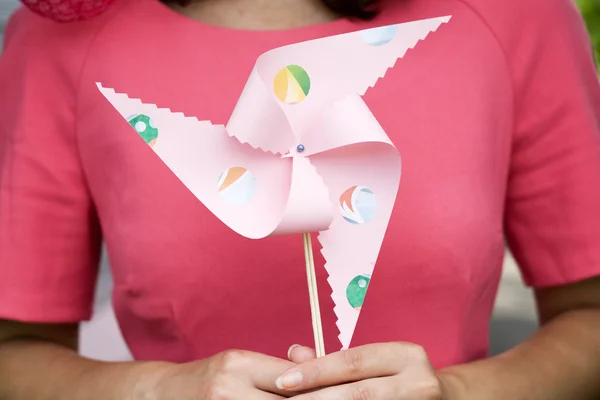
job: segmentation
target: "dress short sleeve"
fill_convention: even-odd
[[[534,10],[536,17],[525,20],[527,25],[513,47],[512,66],[515,82],[515,130],[510,175],[508,187],[505,223],[510,247],[520,265],[526,283],[537,288],[565,284],[600,275],[600,87],[592,53],[592,47],[581,17],[571,0],[547,0]]]
[[[92,201],[88,193],[78,153],[74,120],[76,71],[81,66],[78,43],[68,42],[66,28],[54,28],[55,23],[47,22],[27,11],[19,11],[10,22],[4,52],[0,58],[0,318],[31,322],[74,322],[90,318],[99,254],[99,234]]]

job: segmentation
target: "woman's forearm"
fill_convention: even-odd
[[[74,351],[53,343],[31,340],[14,340],[0,344],[0,400],[134,400],[136,393],[143,393],[145,388],[138,387],[143,384],[139,377],[150,376],[161,367],[162,363],[140,363],[136,362],[120,363],[105,363],[82,358]]]
[[[600,310],[589,310],[567,311],[546,324],[529,340],[502,355],[471,363],[447,368],[440,371],[439,376],[448,391],[448,400],[575,400],[596,400],[600,398]]]

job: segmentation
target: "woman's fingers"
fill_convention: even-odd
[[[240,399],[249,400],[281,400],[286,399],[286,397],[291,397],[290,393],[285,397],[279,395],[258,390],[256,390],[249,393],[245,392],[235,396],[231,397],[231,400],[236,400]]]
[[[312,360],[316,358],[316,354],[315,350],[309,347],[304,346],[300,345],[292,345],[288,351],[288,359],[294,363],[299,364],[307,362]]]
[[[330,355],[301,364],[287,371],[277,380],[277,386],[303,392],[295,396],[295,400],[356,400],[360,399],[379,400],[441,400],[443,396],[442,386],[423,348],[409,343],[382,343],[364,346]]]
[[[249,388],[246,383],[239,381],[237,382],[232,382],[228,385],[218,386],[208,393],[203,393],[200,398],[204,400],[236,400],[240,399],[249,400],[283,400],[293,396],[289,393],[285,396],[263,391],[256,388]],[[174,400],[179,398],[173,397]]]
[[[251,365],[248,365],[250,375],[253,381],[253,385],[257,388],[263,391],[269,392],[288,397],[290,393],[280,389],[275,384],[277,377],[281,375],[282,371],[286,371],[295,366],[295,364],[289,361],[261,354],[253,353],[253,359]]]
[[[432,380],[428,381],[407,382],[397,377],[387,377],[385,378],[376,378],[343,385],[334,386],[296,396],[295,395],[294,400],[355,400],[359,399],[378,400],[442,400],[442,393],[437,383]]]
[[[353,383],[335,386],[326,388],[316,391],[297,396],[293,399],[298,400],[355,400],[359,399],[380,400],[405,400],[405,398],[398,397],[394,397],[394,391],[382,380],[386,378],[377,378],[369,380]]]
[[[264,392],[271,393],[281,396],[289,397],[296,391],[288,391],[282,390],[276,386],[276,379],[283,373],[296,365],[290,361],[254,352],[235,350],[220,353],[219,358],[212,366],[214,373],[218,376],[222,377],[221,381],[232,379],[233,382],[241,382],[247,387],[254,387]]]
[[[405,360],[402,360],[403,352],[400,344],[389,343],[368,345],[330,354],[320,358],[311,360],[290,369],[276,380],[277,388],[298,391],[317,388],[362,380],[370,378],[389,376],[399,373],[405,364]],[[294,349],[292,353],[298,350]]]

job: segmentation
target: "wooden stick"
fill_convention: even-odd
[[[307,238],[309,257],[311,265],[311,272],[314,284],[315,304],[317,318],[316,318],[319,335],[320,345],[320,350],[317,354],[318,357],[324,356],[326,354],[325,350],[322,323],[322,319],[320,309],[320,305],[318,293],[316,274],[311,237],[308,233]]]
[[[307,280],[308,284],[310,301],[312,322],[315,345],[315,349],[317,357],[321,357],[325,355],[325,351],[321,318],[317,284],[312,247],[312,243],[310,233],[303,233],[304,251],[306,264]]]
[[[313,329],[315,340],[315,349],[317,357],[325,355],[322,326],[321,319],[316,276],[312,246],[310,233],[303,234],[307,274],[307,278],[309,289],[309,294],[310,298]]]

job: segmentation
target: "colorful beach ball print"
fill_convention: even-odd
[[[361,31],[360,34],[363,41],[369,45],[374,46],[381,46],[386,44],[390,42],[394,37],[397,31],[397,25],[391,25],[387,26],[369,29]]]
[[[298,103],[305,99],[309,92],[311,83],[308,73],[301,67],[297,65],[288,65],[288,66],[280,70],[275,77],[274,82],[274,90],[275,94],[279,100],[287,104],[291,104]]]
[[[253,174],[245,168],[237,166],[228,169],[220,175],[217,186],[220,195],[227,204],[240,206],[246,204],[251,201],[254,196],[256,189],[256,180]]]
[[[371,275],[367,274],[365,274],[354,277],[347,287],[346,292],[346,296],[349,303],[354,309],[360,310],[363,305],[364,301],[371,278]]]
[[[369,222],[376,215],[377,203],[376,196],[372,190],[362,186],[353,186],[342,193],[339,200],[340,210],[343,218],[347,221],[353,224],[363,224]]]
[[[151,118],[149,116],[142,114],[138,114],[127,117],[127,120],[130,124],[142,138],[146,143],[153,147],[157,140],[159,132],[158,129]]]

